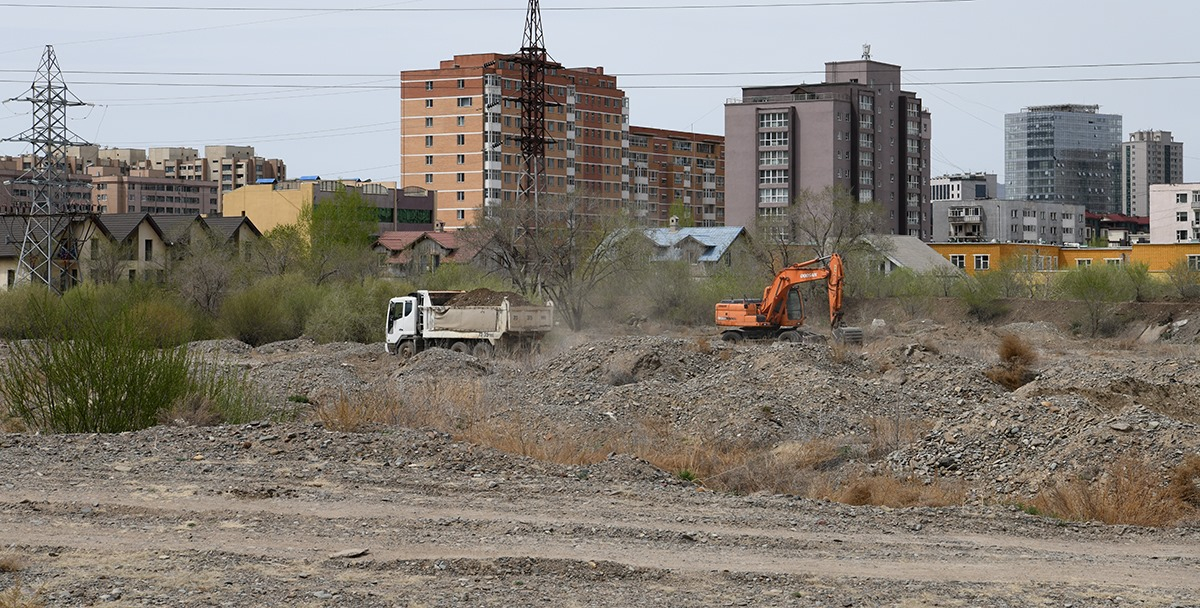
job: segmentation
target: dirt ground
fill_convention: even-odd
[[[1054,481],[1102,475],[1105,464],[1134,451],[1163,473],[1200,448],[1200,352],[1195,344],[1200,315],[1172,308],[1111,339],[1073,337],[1059,319],[982,326],[864,311],[867,341],[850,354],[819,344],[722,344],[701,331],[665,336],[649,328],[589,336],[555,335],[540,358],[489,361],[439,350],[422,353],[403,364],[384,354],[382,345],[318,345],[302,340],[250,348],[234,341],[199,343],[192,349],[244,370],[280,408],[384,389],[405,398],[421,386],[447,392],[468,382],[482,388],[487,416],[511,419],[533,438],[565,433],[580,438],[634,434],[650,420],[677,433],[777,446],[835,437],[852,465],[915,479],[952,480],[968,492],[960,507],[860,507],[769,492],[719,493],[623,452],[586,463],[554,464],[453,440],[450,429],[387,427],[360,433],[334,433],[301,412],[296,421],[202,428],[170,425],[119,435],[0,434],[0,589],[54,606],[1148,606],[1200,606],[1200,521],[1157,528],[1066,521],[1027,514],[1020,506]],[[1020,334],[1037,349],[1036,380],[1012,393],[985,378],[1001,335]],[[878,419],[904,421],[922,430],[878,453],[861,446]]]

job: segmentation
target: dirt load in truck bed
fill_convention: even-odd
[[[451,306],[499,306],[507,298],[512,306],[530,306],[530,302],[520,294],[514,292],[496,291],[486,288],[480,288],[456,295],[446,303]]]

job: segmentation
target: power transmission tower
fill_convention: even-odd
[[[11,184],[28,186],[29,199],[15,202],[11,213],[16,225],[23,223],[23,237],[16,275],[16,284],[39,283],[59,293],[68,287],[73,278],[70,273],[77,263],[79,241],[71,235],[72,222],[91,211],[90,200],[85,203],[75,203],[70,200],[69,191],[77,183],[71,182],[66,147],[87,145],[68,129],[66,122],[68,108],[88,105],[73,96],[65,85],[52,45],[47,45],[36,77],[25,97],[9,99],[32,103],[33,126],[18,136],[2,140],[27,142],[32,145],[34,158],[30,168]]]
[[[545,46],[539,0],[529,0],[522,47],[515,60],[521,67],[521,83],[520,100],[522,120],[520,142],[523,167],[519,187],[518,199],[537,210],[539,194],[545,190],[545,154],[548,141],[546,123],[546,75],[548,71],[561,68],[561,64],[551,61]]]

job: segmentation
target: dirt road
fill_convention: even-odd
[[[40,588],[47,605],[292,606],[606,606],[639,605],[704,606],[991,606],[1200,605],[1200,530],[1154,530],[1054,522],[1002,507],[885,510],[773,496],[733,496],[701,491],[631,458],[618,456],[588,468],[555,466],[453,443],[434,433],[400,431],[384,434],[342,435],[305,425],[177,429],[165,427],[114,436],[0,436],[0,459],[7,473],[0,487],[0,554],[17,554],[26,562],[22,572],[0,574],[3,588],[21,578],[26,592]]]

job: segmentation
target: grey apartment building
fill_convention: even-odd
[[[1005,164],[1006,198],[1013,199],[1082,204],[1092,213],[1117,213],[1119,204],[1118,191],[1119,168],[1117,158],[1121,147],[1122,119],[1120,115],[1100,114],[1098,105],[1063,104],[1027,107],[1020,112],[1005,114]]]
[[[883,207],[887,232],[928,238],[932,228],[929,217],[930,117],[917,95],[901,90],[901,66],[865,60],[826,63],[825,83],[743,88],[743,98],[729,100],[725,107],[726,155],[726,226],[751,226],[757,218],[781,215],[803,189],[817,192],[833,184],[845,187],[860,202],[875,202]]]
[[[1160,184],[1175,184],[1183,182],[1183,143],[1174,141],[1170,131],[1140,131],[1130,134],[1129,139],[1121,145],[1120,158],[1120,199],[1119,212],[1125,215],[1142,217],[1150,215],[1150,186]]]

